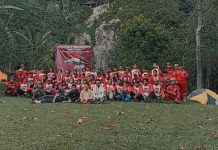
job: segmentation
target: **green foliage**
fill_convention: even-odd
[[[0,64],[2,64],[5,69],[8,69],[7,65],[12,64],[12,68],[19,66],[22,63],[26,64],[28,67],[33,66],[38,69],[41,68],[46,69],[53,65],[52,59],[48,61],[49,56],[45,58],[44,56],[51,53],[50,50],[54,48],[58,44],[73,44],[74,40],[74,34],[82,33],[87,31],[86,26],[84,22],[87,19],[91,12],[90,7],[88,7],[78,1],[49,1],[27,0],[14,0],[9,4],[6,0],[0,3],[0,24],[0,35],[1,33],[0,42]],[[42,64],[41,66],[41,62],[50,62]]]
[[[171,45],[171,34],[162,27],[154,24],[149,20],[145,19],[146,18],[142,15],[138,15],[140,16],[135,17],[127,22],[127,23],[121,25],[121,28],[119,32],[118,43],[118,47],[116,53],[116,62],[119,64],[131,65],[135,63],[137,63],[139,66],[148,68],[153,62],[162,63],[162,58],[163,56],[166,60],[167,58],[165,54],[170,52]]]

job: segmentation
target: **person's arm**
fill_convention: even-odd
[[[97,87],[94,87],[92,93],[92,98],[98,98]]]

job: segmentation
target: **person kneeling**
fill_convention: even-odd
[[[105,94],[103,86],[101,86],[101,81],[99,80],[97,80],[96,85],[93,89],[93,93],[92,91],[93,95],[93,100],[90,102],[93,104],[101,104],[105,102],[106,98],[105,99]]]
[[[166,95],[166,101],[169,102],[171,100],[173,100],[175,103],[180,104],[181,100],[181,95],[179,86],[176,84],[176,79],[174,78],[172,78],[170,84],[167,88]]]

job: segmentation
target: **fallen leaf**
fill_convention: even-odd
[[[210,135],[215,138],[218,138],[218,131],[214,131],[216,132],[211,132]]]
[[[36,116],[34,119],[35,121],[39,119],[37,118]]]
[[[62,135],[57,135],[55,136],[60,137]]]
[[[24,117],[21,119],[26,120],[27,117]]]
[[[111,116],[107,116],[108,119],[111,119]]]
[[[55,113],[54,109],[53,111],[52,109],[51,113]]]
[[[195,146],[195,150],[196,149],[202,150],[207,148],[207,146],[205,145],[198,145],[200,146]]]
[[[78,110],[74,110],[74,112],[78,112]]]
[[[79,118],[78,122],[76,123],[80,124],[84,123],[84,119],[83,118]]]
[[[105,130],[109,130],[117,127],[117,125],[105,125],[104,128]]]
[[[65,116],[70,115],[70,112],[69,111],[65,111],[63,115]]]
[[[180,147],[181,150],[184,150],[184,147]]]

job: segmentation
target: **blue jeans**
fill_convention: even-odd
[[[127,92],[123,92],[119,93],[122,95],[122,101],[129,102],[131,101],[131,95],[126,93]]]

